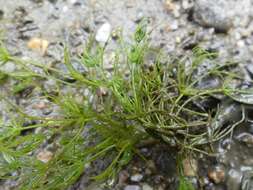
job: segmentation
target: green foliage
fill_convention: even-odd
[[[9,61],[11,56],[10,55],[7,49],[3,46],[2,42],[0,42],[0,65],[5,63]]]
[[[102,180],[115,177],[121,168],[128,164],[134,154],[138,152],[137,145],[148,138],[155,138],[171,146],[176,146],[180,151],[191,150],[204,152],[200,147],[218,140],[230,132],[218,127],[211,135],[206,126],[210,126],[210,122],[215,118],[211,115],[218,110],[203,110],[193,103],[200,99],[207,99],[219,94],[226,96],[231,96],[230,88],[225,81],[231,79],[238,79],[231,69],[226,69],[234,66],[234,63],[217,63],[213,61],[205,73],[199,73],[199,69],[204,65],[206,60],[213,60],[217,55],[198,48],[194,49],[193,56],[189,65],[189,59],[176,59],[170,62],[164,60],[164,55],[160,52],[151,48],[148,37],[149,37],[145,24],[141,23],[137,28],[131,44],[127,44],[120,38],[120,47],[114,51],[114,56],[110,63],[113,67],[112,71],[107,69],[104,64],[106,53],[106,46],[101,47],[91,40],[82,54],[76,58],[86,71],[82,73],[73,66],[71,56],[66,46],[64,53],[64,63],[69,72],[64,74],[61,70],[30,61],[24,61],[10,55],[6,49],[1,45],[0,52],[0,60],[3,64],[10,60],[16,63],[20,69],[16,72],[7,74],[14,79],[21,81],[19,86],[14,86],[14,92],[19,93],[33,81],[43,79],[51,79],[56,81],[56,92],[53,96],[46,88],[43,92],[52,103],[59,107],[60,113],[58,117],[48,118],[30,116],[17,106],[11,104],[19,116],[20,122],[14,122],[6,126],[2,124],[0,142],[1,146],[0,153],[0,177],[7,178],[15,171],[19,174],[14,178],[18,178],[20,183],[20,189],[57,190],[65,189],[75,182],[85,170],[85,166],[92,164],[95,160],[104,159],[111,160],[110,164],[98,175],[91,179]],[[52,141],[57,144],[53,157],[48,163],[43,163],[36,158],[37,150],[42,148],[43,143],[48,143]],[[208,89],[197,86],[200,81],[209,78],[221,79],[222,84]],[[77,100],[75,92],[80,89],[88,89],[91,94],[81,100]],[[181,176],[179,190],[192,189],[191,185]],[[36,129],[42,129],[41,133],[22,136],[21,131]],[[37,123],[24,127],[23,122],[29,120],[37,121]],[[67,86],[76,89],[66,94],[62,89]],[[31,66],[44,71],[39,73],[34,71]],[[66,82],[65,78],[74,79],[74,83]],[[106,91],[105,95],[97,93],[101,89]],[[147,57],[153,57],[151,65]]]
[[[1,71],[0,72],[0,84],[5,81],[8,77],[8,75]]]
[[[189,182],[183,177],[180,177],[180,181],[179,185],[178,190],[194,190],[194,189],[193,185]]]

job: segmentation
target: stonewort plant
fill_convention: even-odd
[[[16,63],[17,69],[14,73],[0,72],[0,80],[8,78],[17,82],[10,88],[14,96],[20,93],[31,86],[35,86],[41,92],[42,96],[58,107],[59,115],[54,117],[31,116],[9,98],[2,95],[1,99],[9,105],[9,122],[1,122],[0,145],[0,175],[2,179],[11,179],[17,181],[21,190],[34,189],[48,190],[65,189],[78,180],[87,166],[96,160],[109,158],[110,164],[99,174],[90,178],[96,180],[115,179],[119,171],[130,162],[134,155],[139,156],[145,160],[139,151],[139,146],[147,141],[153,141],[177,148],[179,156],[200,152],[206,154],[211,154],[210,144],[230,134],[237,125],[244,120],[242,112],[242,119],[228,127],[222,127],[213,122],[216,118],[219,111],[219,99],[214,106],[205,106],[195,103],[216,99],[217,96],[224,96],[238,101],[238,94],[249,94],[247,90],[232,88],[227,81],[234,80],[242,80],[239,74],[235,74],[236,63],[231,62],[221,63],[216,62],[217,53],[209,52],[200,48],[195,48],[191,57],[171,58],[163,54],[161,50],[153,48],[150,43],[150,34],[145,23],[141,22],[134,33],[132,43],[126,43],[121,36],[117,41],[118,47],[113,52],[113,59],[109,61],[113,68],[106,68],[104,59],[107,54],[107,46],[109,42],[102,46],[97,44],[92,37],[86,45],[82,54],[77,56],[72,56],[66,46],[64,53],[64,64],[67,69],[67,73],[56,67],[52,67],[32,61],[24,60],[11,55],[1,42],[0,52],[0,65],[6,64],[10,61]],[[36,158],[36,154],[43,144],[57,141],[57,147],[52,158],[49,162],[44,163]],[[192,185],[184,178],[180,163],[178,169],[180,181],[179,189],[193,189]],[[71,90],[67,92],[61,89],[67,88],[76,89],[88,89],[89,95],[77,100],[75,92]],[[54,92],[44,88],[41,81],[46,79],[55,80]],[[210,79],[220,80],[219,84],[211,87],[201,86],[201,84]],[[73,59],[81,67],[84,71],[77,69],[73,63]],[[41,129],[40,132],[34,133],[33,129]],[[29,133],[24,135],[24,131],[33,131]]]

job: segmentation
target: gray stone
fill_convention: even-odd
[[[230,169],[228,173],[228,175],[226,183],[228,187],[230,187],[231,190],[239,190],[240,188],[241,181],[242,177],[242,173],[241,172],[234,169]]]
[[[250,14],[251,4],[250,0],[240,0],[242,1],[234,0],[218,0],[214,1],[206,0],[196,0],[194,7],[194,20],[201,25],[205,27],[212,27],[216,29],[216,31],[223,32],[227,32],[233,25],[238,26],[238,25],[243,26],[247,25],[249,18]]]
[[[144,17],[144,15],[143,11],[139,10],[136,15],[136,16],[135,22],[137,23],[141,21]]]
[[[7,73],[11,73],[15,71],[16,67],[15,63],[11,62],[7,62],[7,63],[3,65],[0,69],[5,72]]]
[[[143,184],[142,189],[143,190],[153,190],[153,188],[147,184],[145,184],[147,183]]]
[[[249,147],[253,147],[253,135],[249,133],[243,132],[245,133],[242,133],[237,136],[236,137],[237,140],[241,142],[246,143],[247,146]]]
[[[252,190],[253,188],[253,171],[248,171],[247,173],[246,171],[244,175],[243,175],[241,187],[242,190]]]

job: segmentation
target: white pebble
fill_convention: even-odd
[[[176,20],[172,22],[170,26],[170,28],[174,31],[178,29],[178,21]]]
[[[138,182],[142,180],[143,176],[144,175],[138,174],[134,174],[136,175],[131,176],[131,181],[136,182]]]
[[[245,44],[243,40],[239,40],[237,43],[237,46],[241,48],[245,46]]]
[[[106,23],[105,23],[97,30],[96,37],[95,36],[96,41],[103,43],[107,42],[108,38],[109,39],[111,32],[111,26],[108,22]]]
[[[64,13],[68,11],[69,7],[68,9],[68,6],[64,6],[62,9],[62,10]]]

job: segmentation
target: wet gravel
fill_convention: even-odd
[[[253,75],[252,66],[253,40],[252,2],[248,0],[219,0],[215,1],[201,0],[120,0],[109,0],[105,1],[93,0],[16,0],[10,1],[0,0],[0,29],[4,33],[3,37],[9,50],[14,54],[24,58],[33,58],[45,64],[55,64],[60,66],[63,55],[63,44],[67,43],[73,53],[81,53],[84,44],[88,39],[89,35],[95,35],[98,43],[105,43],[109,35],[121,27],[124,37],[128,38],[142,18],[148,18],[149,23],[148,27],[153,30],[152,35],[152,44],[156,47],[161,48],[170,55],[183,55],[191,50],[194,46],[198,45],[213,51],[219,52],[219,59],[240,61],[240,67],[245,74],[245,78],[251,79]],[[238,127],[231,138],[226,138],[213,145],[214,152],[218,152],[216,156],[211,158],[201,154],[192,160],[184,163],[194,163],[195,167],[189,167],[188,170],[196,168],[198,172],[184,171],[197,189],[214,190],[239,190],[247,185],[245,181],[252,178],[253,164],[253,125],[250,118],[248,122]],[[175,167],[176,161],[174,150],[162,145],[154,145],[154,146],[142,148],[141,153],[149,160],[145,162],[139,158],[134,158],[130,165],[120,172],[114,189],[135,190],[162,190],[175,189],[178,184],[177,172]],[[32,115],[52,115],[57,114],[57,108],[50,107],[48,102],[40,100],[39,94],[28,97],[19,97],[17,101]],[[46,52],[42,54],[28,48],[27,44],[31,38],[42,38],[50,43]],[[91,190],[106,189],[104,184],[92,184],[88,187],[89,182],[85,173],[80,180],[68,190],[76,190],[87,189]],[[104,166],[107,161],[101,161],[90,168],[91,173]],[[0,186],[0,190],[7,190],[12,186],[11,182],[3,182]],[[0,101],[0,112],[7,121],[8,117],[4,111],[5,104]],[[15,65],[10,63],[2,69],[9,71],[15,71]],[[53,82],[49,80],[44,82],[44,87],[50,89]],[[3,84],[0,88],[0,93],[4,94],[6,88]],[[81,95],[88,92],[81,91],[76,93]],[[248,183],[248,190],[253,186]]]

